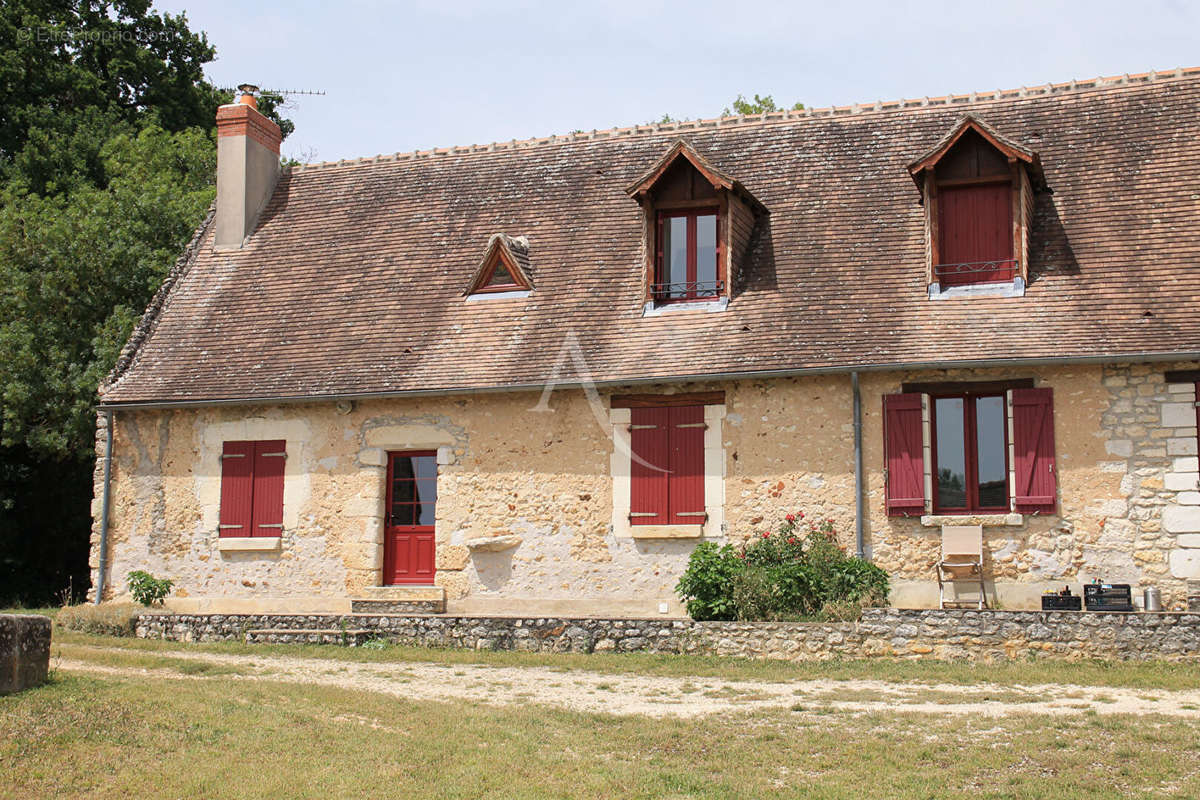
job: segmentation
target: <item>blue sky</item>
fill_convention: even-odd
[[[443,146],[473,144],[648,122],[667,113],[679,118],[715,117],[739,94],[772,94],[780,104],[800,101],[811,107],[984,90],[1200,64],[1200,3],[1185,0],[969,3],[842,2],[833,4],[742,0],[678,2],[445,2],[244,2],[171,0],[155,4],[158,11],[186,12],[193,30],[205,30],[219,52],[207,75],[222,86],[252,81],[266,88],[325,89],[325,97],[296,97],[289,115],[298,126],[283,152],[306,161],[337,159]]]

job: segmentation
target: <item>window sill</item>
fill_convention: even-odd
[[[702,537],[704,525],[631,525],[630,530],[631,539],[693,539]]]
[[[1021,527],[1024,523],[1024,515],[1017,513],[1007,514],[985,514],[973,515],[969,514],[953,515],[940,514],[936,515],[923,515],[920,519],[923,527],[939,527],[949,525],[980,525],[990,527]]]
[[[531,295],[531,290],[518,289],[518,290],[495,292],[483,292],[472,294],[466,297],[466,302],[470,303],[486,301],[525,298]]]
[[[225,552],[275,551],[281,549],[281,536],[267,537],[219,537],[217,547],[218,551]]]
[[[930,300],[964,299],[980,297],[1023,297],[1025,293],[1025,281],[1018,276],[1010,283],[982,283],[947,287],[943,289],[939,283],[931,283],[928,288],[928,296]]]
[[[729,297],[723,297],[711,301],[673,302],[662,303],[648,302],[643,307],[643,317],[653,317],[682,312],[721,312],[726,310],[729,301]]]

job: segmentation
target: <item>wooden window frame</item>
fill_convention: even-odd
[[[1006,514],[1011,511],[1012,491],[1009,478],[1011,466],[1009,454],[1011,443],[1009,425],[1008,390],[986,391],[945,391],[929,393],[930,455],[932,482],[931,506],[934,514],[955,515]],[[938,399],[963,399],[965,493],[966,503],[964,507],[944,507],[939,502],[938,479],[939,471],[937,433],[937,403]],[[1003,423],[1004,482],[1006,502],[1004,506],[980,506],[978,496],[978,445],[976,415],[976,400],[981,398],[1000,398],[1004,410]]]
[[[469,295],[487,294],[520,291],[528,291],[531,287],[518,281],[518,272],[508,260],[498,253],[493,262],[480,277],[479,284]],[[487,286],[499,265],[503,265],[513,282]]]
[[[666,304],[712,302],[726,295],[726,280],[723,259],[724,242],[722,234],[722,221],[721,204],[706,200],[703,205],[689,205],[678,207],[662,207],[655,210],[655,235],[654,262],[650,291],[651,297],[656,304]],[[664,219],[687,217],[686,268],[685,283],[691,286],[684,297],[669,297],[654,288],[669,283],[665,280],[664,226]],[[715,285],[711,293],[700,294],[695,287],[697,283],[697,247],[696,236],[697,220],[699,216],[714,216],[716,274]]]

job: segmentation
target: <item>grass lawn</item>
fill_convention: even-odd
[[[259,681],[236,681],[221,675],[185,680],[137,677],[96,677],[59,673],[49,685],[0,701],[0,798],[91,797],[316,798],[378,796],[460,798],[790,797],[837,798],[1069,798],[1089,796],[1200,797],[1197,744],[1200,726],[1192,722],[1150,717],[1019,717],[975,721],[914,714],[812,714],[799,710],[712,717],[689,721],[572,713],[541,708],[410,702],[362,692]]]
[[[292,646],[186,645],[85,635],[55,629],[54,653],[64,658],[123,668],[172,668],[181,675],[102,675],[58,670],[48,685],[0,701],[0,798],[80,797],[327,798],[343,797],[532,798],[736,798],[759,797],[866,798],[957,798],[1200,797],[1200,722],[1180,717],[1083,714],[1067,717],[1015,714],[997,719],[899,712],[853,713],[804,708],[749,711],[687,719],[581,713],[528,704],[499,706],[470,702],[419,702],[370,692],[240,677],[244,671],[196,659],[202,653],[303,656],[337,660],[533,666],[606,672],[778,681],[814,678],[868,678],[912,682],[1011,685],[1050,682],[1131,687],[1194,688],[1200,685],[1200,668],[1194,665],[1031,662],[990,666],[891,661],[800,664],[617,654],[594,656],[464,652],[391,647],[379,650]]]

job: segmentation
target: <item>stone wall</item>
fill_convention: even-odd
[[[0,695],[10,694],[45,683],[48,675],[51,635],[50,618],[34,615],[0,615]]]
[[[437,450],[439,463],[436,544],[437,580],[451,613],[639,616],[683,614],[673,588],[697,539],[635,539],[612,522],[622,495],[607,399],[561,389],[546,402],[531,392],[362,401],[340,414],[333,403],[116,412],[108,597],[121,595],[128,571],[141,568],[177,582],[169,607],[181,612],[348,612],[352,597],[365,597],[381,580],[386,452],[393,449]],[[983,520],[989,597],[1003,609],[1036,608],[1042,590],[1092,579],[1160,586],[1167,609],[1186,607],[1185,578],[1200,569],[1200,494],[1196,489],[1195,427],[1182,424],[1188,392],[1162,383],[1163,371],[1196,364],[977,370],[927,370],[862,375],[867,552],[893,576],[893,603],[921,607],[934,606],[941,517],[887,517],[884,503],[882,397],[910,381],[1030,379],[1054,389],[1059,514],[1034,516],[1012,514]],[[634,392],[725,391],[724,416],[713,416],[705,450],[715,457],[708,480],[720,482],[721,524],[705,525],[704,538],[738,544],[797,510],[835,523],[842,545],[854,548],[853,432],[849,376],[829,376],[635,388]],[[231,553],[217,537],[222,440],[286,439],[285,528],[277,549]],[[97,570],[99,504],[91,564]]]
[[[1113,473],[1121,476],[1120,500],[1109,503],[1110,515],[1105,519],[1102,541],[1122,545],[1109,548],[1107,557],[1084,553],[1110,574],[1140,575],[1161,587],[1168,606],[1182,607],[1189,579],[1200,579],[1200,468],[1197,457],[1196,395],[1194,383],[1167,384],[1163,368],[1144,365],[1124,365],[1105,368],[1103,383],[1110,396],[1102,418],[1102,429],[1107,435],[1105,444]]]
[[[1019,612],[1007,611],[867,609],[861,622],[832,624],[708,622],[674,619],[614,619],[567,617],[497,617],[421,615],[142,615],[136,624],[139,637],[187,641],[316,642],[358,644],[375,637],[410,645],[538,652],[646,652],[804,660],[875,658],[924,658],[986,661],[1038,657],[1061,659],[1200,659],[1200,614],[1160,613]]]

